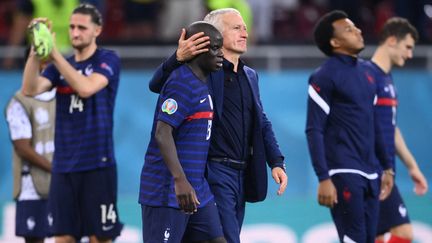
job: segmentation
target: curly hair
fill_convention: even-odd
[[[332,23],[336,21],[342,19],[348,18],[348,15],[344,12],[339,10],[335,10],[326,14],[320,18],[315,26],[314,31],[314,39],[317,46],[325,55],[329,56],[333,56],[333,48],[330,43],[331,38],[333,38],[334,30]]]

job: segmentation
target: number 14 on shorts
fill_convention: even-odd
[[[112,203],[108,205],[104,204],[102,204],[100,205],[101,211],[101,220],[102,224],[106,224],[109,219],[113,225],[114,224],[116,223],[117,215],[115,209],[114,211],[114,206]]]

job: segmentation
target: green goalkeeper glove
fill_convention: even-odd
[[[37,56],[41,59],[46,59],[50,54],[53,48],[53,38],[51,33],[48,27],[42,22],[37,22],[31,26],[30,29],[30,40],[33,46]]]

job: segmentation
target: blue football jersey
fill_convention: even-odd
[[[173,135],[179,160],[188,180],[196,192],[201,207],[214,198],[205,177],[205,171],[211,131],[213,115],[213,106],[212,99],[209,93],[207,84],[196,77],[192,72],[187,65],[183,65],[172,73],[163,88],[159,97],[156,108],[150,142],[145,156],[145,160],[141,175],[140,194],[139,203],[150,206],[163,206],[179,208],[175,195],[173,178],[163,159],[154,136],[157,121],[162,121],[172,126],[174,130]]]
[[[106,167],[115,165],[115,160],[113,144],[113,115],[116,96],[119,82],[120,68],[120,61],[118,56],[112,51],[104,49],[98,49],[91,57],[84,61],[76,62],[73,55],[66,60],[81,74],[88,76],[94,72],[104,75],[108,80],[108,85],[98,92],[90,97],[86,98],[80,97],[65,80],[53,64],[48,66],[41,75],[48,78],[57,89],[56,97],[57,101],[56,112],[55,143],[55,151],[53,161],[53,172],[72,172],[90,170],[102,167]]]
[[[397,107],[398,103],[397,96],[397,91],[394,85],[393,78],[391,73],[385,73],[381,68],[371,61],[370,60],[367,64],[375,78],[377,86],[377,97],[375,109],[376,117],[380,124],[383,137],[386,147],[386,149],[392,159],[393,169],[395,166],[395,133],[397,113]]]

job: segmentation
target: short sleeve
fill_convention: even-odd
[[[6,110],[6,120],[7,120],[11,138],[11,140],[28,139],[32,138],[32,130],[31,123],[29,119],[28,115],[21,103],[14,99],[13,98]]]
[[[177,77],[173,78],[169,78],[160,95],[158,105],[159,103],[157,119],[166,123],[176,128],[180,126],[180,125],[191,113],[192,98],[193,98],[191,87],[189,86],[187,82],[183,82]]]
[[[115,80],[119,76],[120,66],[120,62],[119,58],[115,53],[110,51],[110,52],[105,53],[100,56],[97,61],[93,67],[93,72],[99,73],[103,75],[109,80]]]
[[[42,71],[41,76],[42,76],[46,78],[51,81],[51,82],[54,86],[58,85],[58,83],[60,79],[60,74],[56,67],[52,64],[50,64]]]

